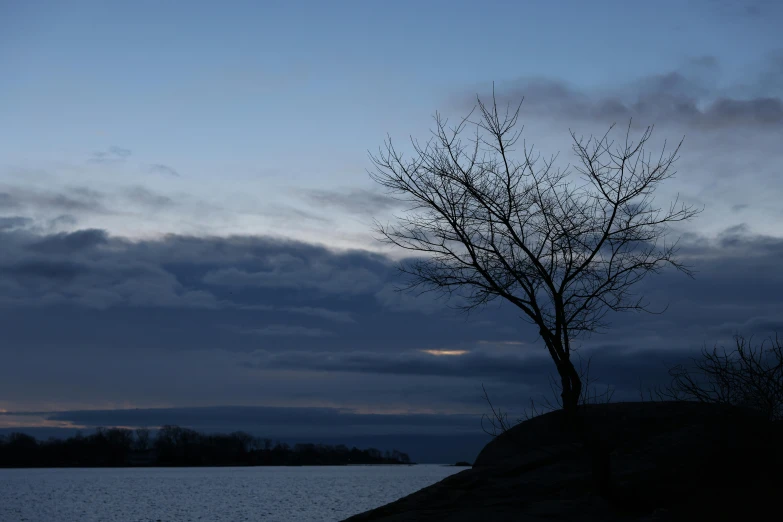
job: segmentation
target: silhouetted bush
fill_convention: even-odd
[[[734,337],[735,349],[728,351],[722,347],[715,347],[711,350],[702,349],[701,358],[692,358],[692,368],[687,368],[683,365],[677,365],[668,369],[673,381],[667,386],[658,388],[655,392],[660,399],[724,404],[749,408],[760,413],[770,420],[783,420],[783,342],[776,334],[756,346],[752,346],[752,337],[747,339],[739,334]]]

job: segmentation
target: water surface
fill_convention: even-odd
[[[368,466],[192,468],[34,469],[0,469],[0,520],[4,522],[94,522],[251,521],[336,521],[398,499],[464,469],[439,465],[385,466]]]

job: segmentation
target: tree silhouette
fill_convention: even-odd
[[[732,351],[715,345],[711,351],[703,347],[700,358],[693,358],[691,368],[681,364],[670,367],[669,372],[672,379],[669,385],[657,388],[655,394],[663,400],[694,401],[739,406],[755,410],[770,420],[783,420],[783,340],[776,334],[764,340],[758,345],[754,345],[752,337],[747,338],[738,334],[734,336],[735,347]]]
[[[554,158],[543,160],[525,145],[517,156],[514,148],[522,133],[517,127],[521,104],[500,113],[494,95],[490,106],[478,99],[479,119],[471,120],[475,110],[453,127],[436,112],[433,138],[423,145],[412,139],[414,155],[406,159],[389,137],[377,155],[370,154],[374,167],[370,177],[410,207],[394,224],[375,223],[381,240],[420,255],[413,261],[401,264],[401,270],[411,278],[406,288],[460,295],[460,308],[468,311],[499,298],[519,308],[523,317],[536,326],[559,374],[563,409],[576,411],[583,384],[571,359],[573,339],[606,327],[605,317],[608,311],[649,310],[642,297],[632,294],[632,288],[649,274],[658,272],[667,265],[689,274],[689,269],[675,259],[677,242],[665,242],[671,224],[692,218],[700,211],[675,201],[665,210],[653,203],[655,188],[675,174],[674,167],[680,143],[668,154],[665,145],[656,157],[645,151],[653,129],[648,126],[636,143],[632,142],[630,123],[623,142],[616,146],[609,138],[611,128],[601,137],[579,138],[571,131],[578,175],[554,167]],[[469,125],[475,131],[466,140],[461,137]]]

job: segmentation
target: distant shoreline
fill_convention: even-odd
[[[401,466],[418,466],[423,465],[453,467],[460,467],[453,464],[421,464],[420,463],[382,463],[360,464],[349,463],[343,464],[314,464],[260,465],[249,464],[225,465],[135,465],[91,466],[87,465],[83,466],[71,466],[67,465],[59,466],[0,466],[0,470],[54,469],[176,469],[199,468],[268,468],[273,467],[286,468],[309,467],[350,467]]]
[[[243,432],[227,434],[203,434],[191,429],[174,426],[162,426],[153,440],[148,429],[97,429],[95,433],[86,436],[78,435],[65,439],[52,439],[40,441],[25,433],[13,433],[7,437],[0,437],[0,468],[73,468],[232,467],[386,465],[412,465],[409,455],[398,450],[384,451],[374,448],[360,449],[343,445],[308,444],[300,443],[293,446],[266,438],[256,437]]]

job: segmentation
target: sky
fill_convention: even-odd
[[[501,103],[523,100],[524,140],[569,163],[570,132],[601,135],[612,123],[638,131],[655,124],[653,143],[684,141],[675,177],[662,188],[661,199],[676,196],[705,210],[680,230],[684,257],[696,267],[695,279],[667,272],[644,283],[652,302],[670,305],[665,315],[617,315],[609,332],[584,340],[582,349],[601,385],[614,386],[617,398],[638,398],[639,385],[665,379],[665,363],[681,361],[705,344],[728,343],[735,332],[763,337],[782,329],[780,256],[783,251],[783,46],[779,37],[783,3],[757,0],[449,2],[112,2],[0,2],[0,429],[63,428],[171,423],[228,432],[238,427],[283,437],[480,435],[481,385],[504,407],[521,412],[531,397],[549,394],[548,376],[554,369],[536,335],[509,307],[497,306],[466,316],[439,299],[398,293],[400,253],[375,241],[371,222],[403,211],[369,179],[369,156],[389,135],[404,148],[409,137],[427,139],[434,111],[459,118],[493,90]],[[313,418],[306,429],[291,418]]]

